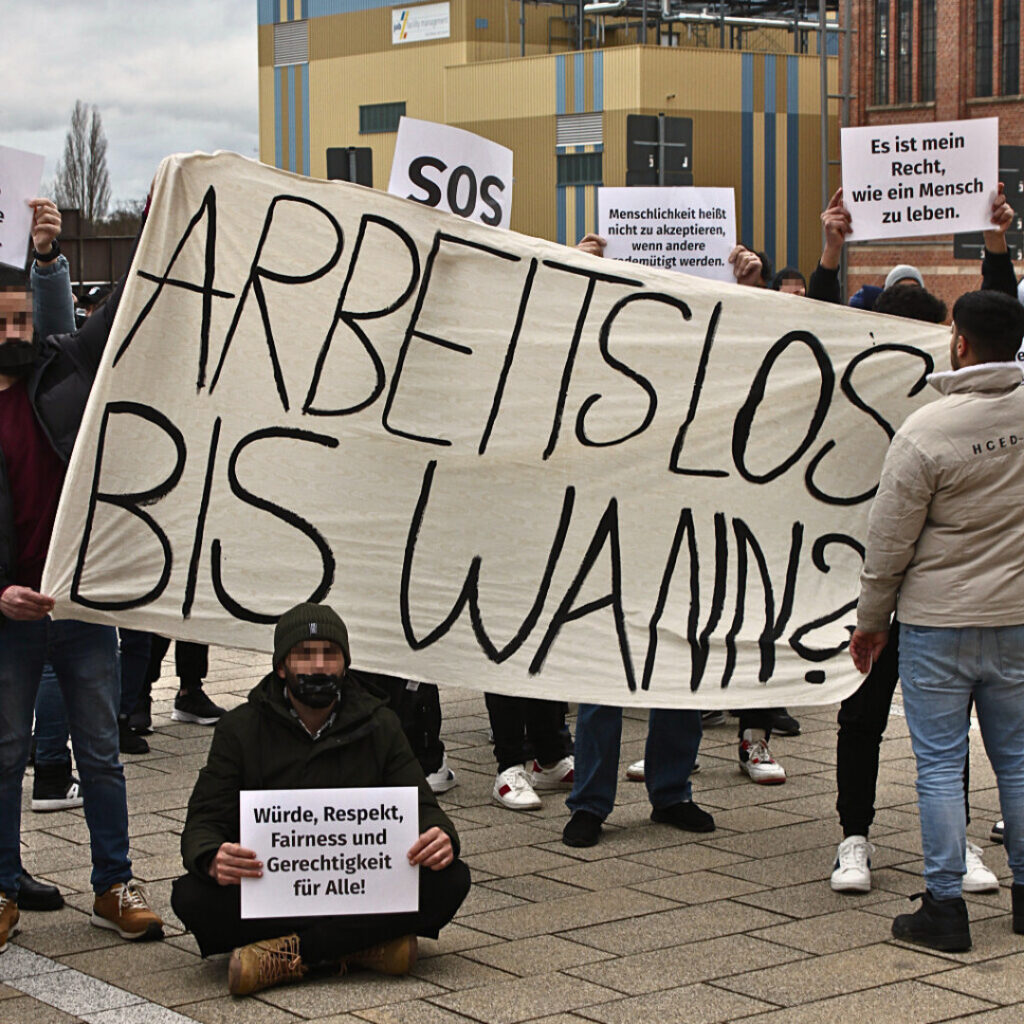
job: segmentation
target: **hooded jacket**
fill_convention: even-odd
[[[247,703],[225,714],[216,725],[206,765],[200,772],[189,803],[181,840],[182,859],[187,870],[207,880],[210,862],[222,843],[239,841],[239,794],[240,790],[340,788],[417,786],[419,791],[419,832],[438,826],[451,837],[454,856],[458,858],[459,840],[453,824],[439,807],[394,713],[386,707],[385,702],[346,677],[333,722],[314,740],[290,710],[282,679],[271,672],[250,692]]]
[[[992,627],[1024,624],[1024,380],[1020,363],[987,363],[930,375],[929,383],[944,396],[910,414],[891,441],[870,515],[857,618],[860,629],[870,632],[886,630],[899,593],[899,620],[910,625],[952,627]]]

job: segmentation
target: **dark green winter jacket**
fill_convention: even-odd
[[[201,770],[189,802],[180,844],[184,865],[191,872],[207,879],[209,864],[222,843],[239,841],[239,791],[244,790],[418,786],[420,834],[437,825],[451,837],[455,856],[459,854],[459,840],[454,826],[438,805],[394,713],[380,699],[346,678],[334,722],[314,741],[290,711],[282,680],[271,672],[250,693],[247,703],[227,713],[217,724],[205,768]]]

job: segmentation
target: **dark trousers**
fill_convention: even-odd
[[[200,688],[208,670],[208,645],[180,640],[175,642],[175,668],[182,689],[191,690]],[[167,653],[171,641],[167,638],[153,634],[152,638],[149,663],[145,681],[152,683],[160,678],[162,662]]]
[[[759,729],[765,732],[766,743],[770,739],[772,726],[776,709],[772,708],[761,708],[757,709],[743,709],[738,712],[738,736],[742,740],[744,731],[748,729]]]
[[[403,731],[425,775],[429,775],[439,770],[444,762],[445,748],[440,736],[442,717],[438,688],[435,684],[421,683],[413,686],[408,679],[384,674],[353,670],[349,675],[375,694],[386,697],[391,708],[398,717]]]
[[[898,676],[899,630],[898,623],[894,622],[887,645],[858,690],[841,703],[838,716],[837,763],[837,807],[844,836],[857,835],[867,836],[874,817],[880,746],[887,723]],[[969,757],[964,764],[964,800],[968,823],[970,819],[968,798],[969,776]]]
[[[565,723],[566,706],[564,702],[485,693],[485,699],[494,740],[494,751],[499,773],[534,756],[543,765],[550,765],[571,753],[571,744],[567,750]]]
[[[190,874],[179,878],[173,884],[171,901],[174,912],[194,936],[204,957],[225,952],[250,943],[294,933],[300,936],[300,956],[310,965],[334,962],[347,955],[407,934],[436,938],[439,932],[454,916],[470,888],[470,869],[458,859],[442,871],[420,870],[419,910],[411,913],[320,917],[241,919],[240,913],[240,886],[222,886]]]
[[[151,654],[153,635],[148,632],[123,628],[118,629],[120,660],[121,684],[119,715],[123,717],[130,715],[134,710],[146,687],[147,677]]]

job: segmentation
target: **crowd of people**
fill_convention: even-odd
[[[1024,730],[1024,445],[1002,443],[1024,424],[1024,388],[1017,353],[1024,335],[1024,310],[1004,236],[1014,214],[1000,190],[985,239],[981,289],[961,296],[952,309],[950,369],[929,378],[941,396],[908,418],[893,437],[871,513],[851,657],[866,679],[839,708],[836,779],[841,839],[831,871],[832,890],[853,893],[871,890],[871,842],[880,747],[898,680],[917,763],[926,888],[918,911],[895,918],[893,936],[947,952],[970,949],[969,919],[962,894],[1000,888],[966,831],[969,815],[968,735],[973,705],[998,781],[1003,818],[993,826],[1012,869],[1012,929],[1024,935],[1024,768],[1016,741]],[[456,830],[436,799],[459,783],[445,756],[439,690],[434,684],[359,671],[344,620],[326,604],[301,604],[277,622],[270,669],[242,705],[226,713],[203,690],[209,655],[203,644],[175,643],[178,684],[172,719],[217,727],[192,794],[180,840],[185,873],[174,885],[172,906],[205,955],[229,952],[228,990],[240,996],[321,971],[358,967],[402,975],[416,962],[416,936],[435,936],[454,916],[471,886]],[[21,862],[20,797],[26,764],[33,763],[32,812],[83,807],[92,856],[93,924],[135,941],[163,938],[163,923],[131,871],[126,783],[118,754],[145,755],[152,726],[152,688],[170,641],[137,631],[49,617],[54,602],[39,589],[67,463],[122,295],[123,280],[108,291],[92,289],[76,312],[66,259],[59,253],[60,214],[49,200],[33,200],[30,274],[0,268],[0,895],[0,953],[21,925],[21,911],[50,911],[64,904],[59,889],[31,877]],[[418,791],[419,836],[406,855],[419,870],[419,909],[408,913],[243,919],[239,882],[262,874],[260,852],[240,846],[239,795],[243,790],[412,786]],[[564,702],[487,693],[486,700],[496,765],[492,799],[510,812],[537,810],[543,793],[564,791],[569,812],[561,840],[570,848],[595,845],[616,802],[623,709],[582,703],[571,736]],[[692,799],[703,728],[724,723],[726,711],[651,709],[643,760],[628,765],[627,778],[646,785],[653,820],[693,833],[714,831],[714,817]],[[822,214],[825,248],[809,279],[790,266],[773,274],[768,256],[737,245],[729,258],[737,283],[840,304],[840,260],[853,224],[839,189]],[[786,773],[769,746],[773,732],[796,736],[801,726],[786,708],[736,709],[738,769],[755,784],[785,784]],[[948,312],[913,265],[899,265],[880,287],[864,287],[848,301],[852,307],[941,324]],[[588,234],[578,248],[601,257],[605,240]]]

